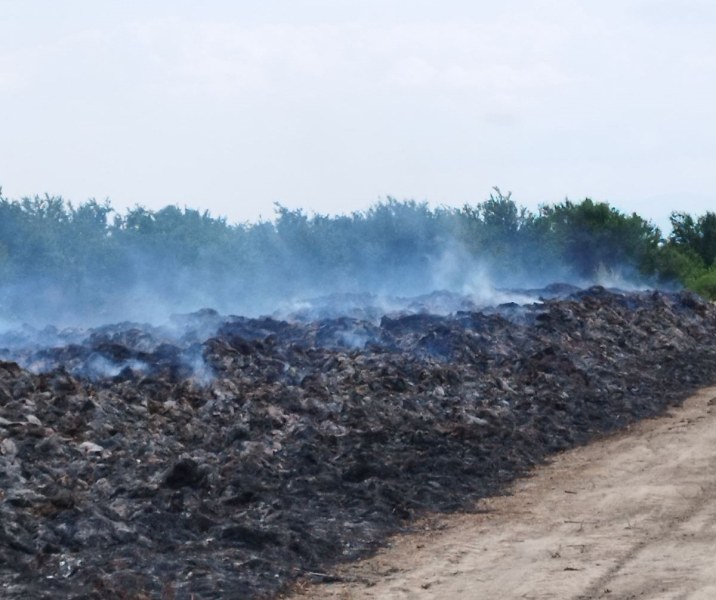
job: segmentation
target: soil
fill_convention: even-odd
[[[479,501],[476,514],[461,514],[425,522],[423,533],[394,538],[388,547],[369,560],[341,568],[333,576],[343,582],[315,585],[302,582],[292,600],[339,599],[431,599],[436,598],[569,599],[573,600],[659,598],[716,598],[716,501],[716,387],[706,387],[664,417],[643,421],[620,433],[557,456],[551,464],[535,469],[531,477],[515,482],[511,495]]]

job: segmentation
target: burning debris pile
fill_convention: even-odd
[[[364,555],[419,513],[465,509],[477,498],[493,492],[550,454],[660,411],[716,377],[716,308],[689,293],[617,293],[598,288],[581,291],[555,287],[543,292],[543,301],[479,311],[468,304],[445,316],[420,311],[452,298],[437,296],[422,299],[411,311],[379,317],[379,311],[355,304],[343,317],[313,306],[300,308],[290,319],[226,317],[209,310],[178,318],[176,332],[128,324],[81,332],[53,332],[55,347],[41,347],[20,334],[5,352],[6,362],[0,364],[0,585],[3,598],[247,598],[272,595],[301,574],[326,571],[332,563]]]

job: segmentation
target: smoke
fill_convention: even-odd
[[[169,207],[155,213],[138,208],[110,223],[106,217],[111,208],[90,203],[75,209],[54,198],[18,203],[0,199],[0,256],[0,357],[18,362],[37,372],[61,367],[91,380],[151,376],[159,366],[205,383],[213,376],[201,353],[201,347],[232,314],[250,317],[270,315],[277,319],[302,322],[349,318],[331,339],[317,337],[321,344],[360,349],[376,338],[375,328],[384,315],[483,311],[499,305],[538,303],[545,286],[556,281],[583,287],[596,283],[623,289],[643,288],[632,265],[611,263],[596,270],[592,278],[586,278],[556,250],[555,241],[521,232],[526,219],[501,195],[481,211],[430,210],[425,204],[388,200],[363,213],[337,217],[310,216],[278,207],[276,221],[234,226],[199,212]],[[583,270],[586,257],[579,255],[577,263]],[[174,347],[167,357],[161,352]]]
[[[256,317],[270,315],[284,319],[312,320],[345,316],[377,321],[382,315],[406,311],[445,314],[459,310],[475,310],[508,302],[525,303],[535,299],[518,290],[542,287],[557,280],[585,287],[594,283],[625,289],[639,287],[626,273],[602,268],[593,281],[586,281],[567,272],[564,267],[553,265],[528,273],[519,268],[511,269],[499,264],[491,256],[477,257],[455,238],[446,238],[417,254],[397,246],[389,260],[359,256],[348,264],[318,260],[308,247],[278,262],[276,256],[267,255],[262,271],[256,264],[235,263],[216,265],[209,262],[186,266],[150,252],[132,253],[114,280],[94,281],[90,272],[81,281],[67,283],[46,277],[0,286],[0,347],[61,345],[80,341],[83,331],[110,323],[136,324],[141,329],[160,326],[162,335],[172,342],[193,331],[194,341],[202,341],[217,327],[217,314]],[[194,323],[183,323],[174,315],[194,313],[203,309],[216,310],[214,319],[206,317]]]
[[[609,268],[602,264],[598,268],[592,283],[608,288],[626,291],[642,291],[652,286],[632,268],[624,265],[619,268]]]
[[[552,268],[547,272],[529,275],[517,272],[501,272],[487,260],[480,260],[467,251],[464,246],[452,239],[430,263],[431,283],[432,289],[449,291],[466,296],[477,309],[508,303],[526,304],[535,300],[530,295],[514,291],[521,288],[540,287],[559,280],[564,280],[565,275],[560,269]],[[455,311],[437,308],[437,315]],[[495,281],[500,281],[496,286]]]
[[[130,360],[115,362],[100,354],[92,354],[85,362],[81,368],[71,370],[72,374],[82,376],[94,381],[104,379],[117,377],[124,371],[129,370],[134,374],[143,374],[148,373],[150,369],[147,363],[137,360]],[[39,372],[36,369],[30,368],[31,371]]]
[[[213,375],[202,354],[202,343],[215,334],[219,325],[226,319],[210,309],[186,315],[174,315],[164,324],[157,326],[146,323],[124,322],[96,327],[75,327],[62,329],[52,326],[36,329],[26,324],[14,329],[10,328],[0,334],[0,359],[14,361],[35,374],[58,370],[92,381],[115,380],[135,380],[143,377],[166,376],[172,378],[192,379],[201,386],[211,382]]]

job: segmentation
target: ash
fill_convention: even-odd
[[[716,307],[689,293],[635,292],[553,286],[545,289],[503,294],[507,303],[490,308],[445,292],[402,301],[352,295],[338,311],[336,298],[321,298],[265,318],[224,317],[210,310],[179,316],[163,327],[127,323],[88,330],[21,330],[5,338],[0,365],[0,589],[2,598],[271,598],[302,574],[330,573],[331,565],[365,555],[428,511],[469,510],[480,497],[501,492],[506,484],[551,454],[660,412],[716,378]]]

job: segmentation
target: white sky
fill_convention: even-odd
[[[76,201],[109,198],[117,209],[139,204],[155,209],[168,204],[204,208],[235,222],[273,216],[273,202],[327,214],[364,209],[387,195],[454,206],[484,200],[496,184],[526,207],[588,196],[664,224],[673,209],[699,214],[716,208],[716,1],[702,0],[263,0],[0,0],[0,184],[6,197],[51,193]]]

